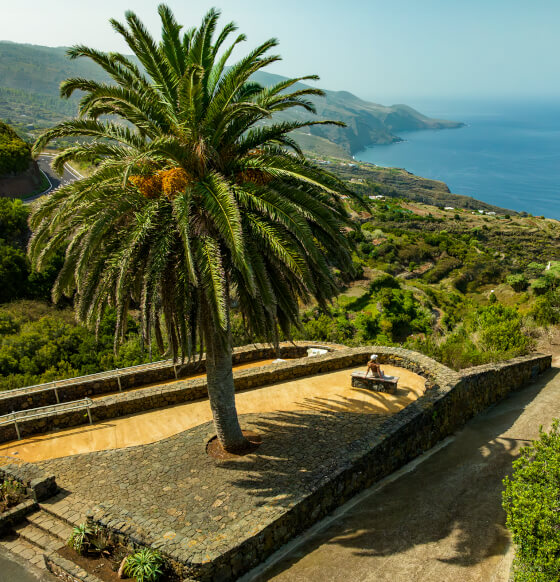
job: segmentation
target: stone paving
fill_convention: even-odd
[[[242,415],[242,428],[256,431],[263,436],[263,444],[255,453],[232,461],[216,461],[205,453],[205,444],[214,435],[213,423],[206,423],[167,439],[149,445],[97,452],[39,462],[40,467],[56,474],[58,485],[72,494],[66,499],[67,504],[74,494],[85,500],[80,503],[81,511],[96,507],[96,520],[106,512],[112,517],[111,526],[126,532],[129,538],[156,546],[183,563],[187,555],[189,562],[202,564],[237,548],[244,539],[249,539],[285,513],[297,501],[314,491],[347,459],[348,447],[380,426],[386,418],[422,393],[402,387],[400,403],[392,402],[382,414],[378,394],[371,394],[371,403],[365,400],[357,411],[355,402],[348,400],[313,399],[300,405],[301,410]],[[274,537],[264,540],[265,550],[270,551],[275,544]]]
[[[125,511],[144,537],[154,542],[168,540],[166,546],[180,546],[190,548],[195,552],[203,546],[205,555],[223,551],[238,544],[241,537],[251,535],[271,520],[275,514],[282,514],[291,499],[314,489],[317,483],[331,474],[347,446],[372,430],[384,420],[384,415],[349,413],[343,411],[307,412],[302,411],[264,415],[248,415],[241,418],[243,427],[263,434],[263,444],[255,453],[234,461],[216,462],[205,453],[205,444],[214,434],[212,423],[208,423],[154,444],[118,450],[105,451],[40,462],[40,466],[56,473],[60,486],[116,514]]]

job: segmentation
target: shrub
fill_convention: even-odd
[[[70,536],[66,544],[80,554],[84,554],[91,549],[97,546],[94,539],[98,532],[97,527],[90,527],[86,522],[74,527]]]
[[[560,514],[558,510],[560,495],[560,442],[559,421],[555,420],[549,434],[540,430],[540,438],[531,445],[523,448],[519,459],[513,463],[514,471],[512,476],[504,478],[503,506],[507,514],[506,525],[512,534],[516,549],[516,558],[514,566],[514,581],[519,582],[550,582],[558,580],[558,573],[560,569],[560,537],[558,533],[560,526]]]
[[[124,571],[127,576],[131,576],[138,582],[156,582],[163,573],[163,559],[158,551],[150,548],[145,548],[132,555],[127,557]]]
[[[539,278],[534,281],[531,285],[531,289],[535,295],[542,295],[547,292],[550,287],[550,281],[545,278]]]
[[[515,274],[507,277],[506,282],[517,292],[521,292],[528,288],[528,282],[526,278],[523,274]]]
[[[530,314],[534,319],[536,324],[542,326],[552,325],[560,323],[560,293],[549,291],[544,295],[537,298],[531,311]],[[1,326],[1,319],[0,321],[0,328]]]
[[[21,483],[13,479],[5,479],[0,486],[0,502],[4,509],[18,504],[25,497],[26,489]]]

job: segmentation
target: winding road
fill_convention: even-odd
[[[49,193],[58,188],[66,185],[78,179],[83,178],[83,176],[73,169],[66,165],[64,171],[63,176],[59,177],[54,171],[51,166],[52,159],[54,158],[54,154],[40,154],[37,159],[37,163],[40,169],[47,177],[50,183],[51,187],[49,190],[35,196],[25,199],[24,203],[29,203]]]

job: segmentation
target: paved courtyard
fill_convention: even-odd
[[[32,462],[103,450],[121,448],[156,442],[210,421],[212,416],[208,400],[203,399],[193,402],[100,422],[33,437],[0,445],[0,455]],[[385,394],[353,389],[350,385],[350,370],[346,370],[304,378],[239,393],[236,397],[239,414],[316,410],[320,411],[349,410],[356,412],[374,414],[385,414],[397,411],[424,392],[424,379],[406,370],[383,366],[386,373],[400,376],[400,388],[396,395]],[[237,367],[243,369],[255,367],[254,363]]]
[[[236,546],[244,539],[249,538],[330,477],[348,455],[353,443],[359,438],[372,435],[388,416],[415,400],[423,391],[424,380],[408,371],[398,370],[401,380],[398,395],[389,395],[348,388],[350,369],[280,384],[242,393],[239,397],[253,398],[261,410],[268,406],[273,411],[242,414],[242,427],[261,433],[264,442],[254,454],[234,460],[217,462],[205,454],[205,444],[213,434],[212,424],[207,422],[171,437],[147,445],[102,451],[43,461],[37,464],[56,475],[58,484],[82,504],[83,511],[98,504],[113,516],[129,523],[129,532],[157,545],[165,545],[165,551],[187,551],[195,562],[208,561]],[[397,370],[384,365],[389,374]],[[273,546],[273,539],[263,541]],[[329,386],[340,387],[329,392]]]

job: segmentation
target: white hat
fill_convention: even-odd
[[[370,358],[372,360],[376,360],[378,356],[376,354],[372,354]]]

